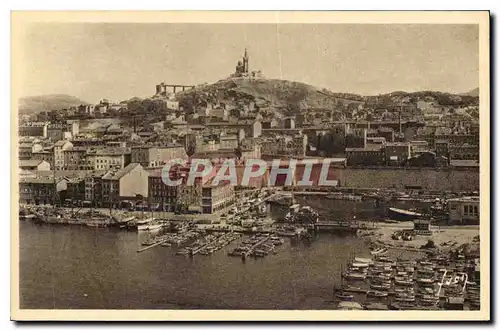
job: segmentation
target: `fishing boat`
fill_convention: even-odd
[[[395,220],[402,221],[412,221],[423,216],[421,214],[413,211],[407,210],[391,207],[392,208],[388,208],[388,217]]]
[[[175,253],[178,255],[188,255],[189,253],[189,251],[185,249],[180,249],[182,250],[179,250]]]
[[[390,282],[389,284],[387,283],[384,283],[380,284],[371,284],[370,287],[371,288],[375,290],[386,290],[390,289]]]
[[[424,295],[421,299],[421,301],[432,301],[436,302],[440,299],[439,298],[433,295]]]
[[[359,268],[357,269],[364,268],[368,268],[369,266],[369,264],[367,263],[354,262],[350,265],[354,268]]]
[[[355,257],[354,260],[356,262],[361,263],[365,263],[369,265],[373,264],[373,263],[372,259],[366,258]]]
[[[361,310],[364,308],[359,303],[351,301],[340,301],[337,308],[339,310]]]
[[[395,277],[405,277],[409,275],[407,271],[396,271]]]
[[[37,215],[33,213],[32,213],[27,209],[21,209],[19,212],[19,219],[23,220],[27,220],[36,219],[37,217]]]
[[[421,284],[433,284],[434,282],[434,280],[430,278],[417,278],[417,282]]]
[[[371,252],[372,255],[379,255],[387,252],[387,248],[382,248],[372,251]]]
[[[336,294],[336,298],[342,301],[350,301],[354,299],[354,296],[350,294],[338,293],[340,294]]]
[[[426,287],[421,287],[420,289],[419,287],[419,292],[423,294],[424,295],[429,295],[434,294],[434,290],[430,288]]]
[[[422,261],[419,262],[420,265],[425,266],[430,266],[434,267],[434,263],[432,262],[422,260]]]
[[[391,302],[389,306],[390,309],[395,310],[408,310],[413,308],[414,306],[414,304],[410,302],[404,302],[398,301],[400,302]]]
[[[372,266],[371,270],[381,270],[392,271],[393,269],[393,265],[389,263],[387,263],[375,262]]]
[[[417,270],[418,274],[424,277],[430,277],[434,276],[435,273],[434,270]]]
[[[146,218],[148,219],[144,219],[136,220],[135,223],[136,226],[138,231],[144,231],[148,230],[149,224],[151,222],[155,219],[152,218]]]
[[[394,240],[401,240],[402,238],[402,236],[400,232],[396,232],[392,234],[391,238]]]
[[[375,302],[374,303],[370,303],[365,305],[365,309],[368,310],[387,310],[389,309],[387,305],[381,303]]]
[[[411,302],[411,303],[415,302],[415,297],[413,296],[409,296],[407,297],[396,297],[395,300],[399,302],[406,302],[404,303]]]
[[[344,292],[362,293],[366,293],[367,290],[359,287],[352,286],[348,285],[350,286],[343,287],[342,290]]]
[[[357,273],[351,272],[347,272],[343,274],[344,278],[348,279],[357,280],[365,280],[367,275],[364,273]]]
[[[148,227],[148,231],[150,231],[160,229],[163,227],[163,224],[159,222],[153,222],[151,223],[150,223]]]
[[[395,293],[414,293],[414,289],[413,288],[397,287],[394,289]]]
[[[404,272],[413,273],[415,270],[415,268],[411,266],[400,266],[402,267],[397,267],[397,272]]]
[[[412,279],[409,279],[396,277],[395,279],[395,283],[396,285],[405,286],[412,286],[414,283]]]
[[[376,257],[376,261],[381,262],[391,263],[391,266],[395,266],[395,264],[394,260],[391,259],[385,256],[379,255],[377,256]]]
[[[436,300],[425,300],[421,299],[420,301],[419,299],[419,303],[424,306],[433,306],[437,304],[439,302]]]
[[[370,297],[387,297],[389,293],[375,290],[370,290],[368,291],[367,291],[366,295]]]
[[[379,275],[372,276],[372,279],[373,281],[384,282],[390,281],[391,279],[390,275],[383,274],[379,274]]]

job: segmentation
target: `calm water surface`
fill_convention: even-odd
[[[20,224],[20,291],[21,307],[27,309],[46,309],[55,308],[78,309],[166,309],[170,308],[203,309],[331,309],[332,287],[340,282],[341,269],[351,255],[368,256],[369,252],[360,239],[355,237],[322,234],[307,242],[296,242],[286,238],[286,243],[278,248],[278,254],[259,259],[251,258],[244,262],[237,258],[227,256],[227,252],[238,245],[237,241],[210,256],[197,256],[191,257],[175,255],[175,249],[159,246],[141,253],[136,252],[145,235],[116,229],[98,229],[90,227],[37,225],[24,220]],[[310,199],[309,204],[318,209],[327,218],[342,218],[353,214],[363,218],[371,216],[378,217],[383,213],[371,203],[339,201],[325,203],[318,199]]]

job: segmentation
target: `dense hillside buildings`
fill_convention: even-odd
[[[209,158],[216,167],[232,158],[240,171],[248,159],[333,158],[340,160],[338,168],[422,168],[477,169],[479,165],[479,130],[477,105],[443,106],[434,98],[416,96],[400,97],[392,96],[358,97],[312,89],[302,90],[299,83],[284,84],[280,81],[262,79],[260,72],[251,70],[249,53],[246,49],[229,80],[209,85],[188,86],[169,82],[157,84],[150,98],[113,101],[104,98],[94,105],[83,105],[63,110],[48,110],[34,116],[23,117],[20,122],[18,147],[19,167],[23,174],[23,201],[42,203],[53,201],[52,195],[89,205],[119,207],[131,201],[167,211],[185,213],[192,212],[207,213],[222,212],[235,201],[234,187],[224,184],[169,187],[162,182],[161,170],[168,161],[176,159],[191,160],[197,158]],[[474,208],[461,211],[463,219],[474,215]],[[321,104],[314,103],[314,94],[326,97]],[[51,178],[38,171],[55,171]],[[260,180],[255,187],[264,185]],[[56,181],[57,189],[51,186]]]

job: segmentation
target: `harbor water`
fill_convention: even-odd
[[[227,252],[237,246],[239,241],[233,243],[209,256],[196,256],[192,257],[176,255],[175,248],[158,246],[141,253],[136,253],[145,235],[118,229],[57,225],[38,225],[29,221],[20,221],[20,298],[21,308],[28,309],[259,309],[332,309],[335,305],[331,302],[333,286],[341,284],[341,269],[353,255],[369,257],[369,251],[360,237],[329,234],[321,234],[307,241],[285,240],[285,244],[279,247],[276,255],[270,255],[260,259],[250,258],[245,261],[227,256]],[[354,213],[360,213],[359,217],[371,215],[375,217],[382,212],[369,202],[329,201],[307,198],[310,205],[329,217],[345,217]]]

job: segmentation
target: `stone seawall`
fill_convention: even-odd
[[[343,169],[329,169],[342,187],[363,188],[403,188],[406,186],[421,186],[424,190],[447,191],[468,191],[479,190],[479,171],[473,170],[439,169],[362,169],[347,168]]]

